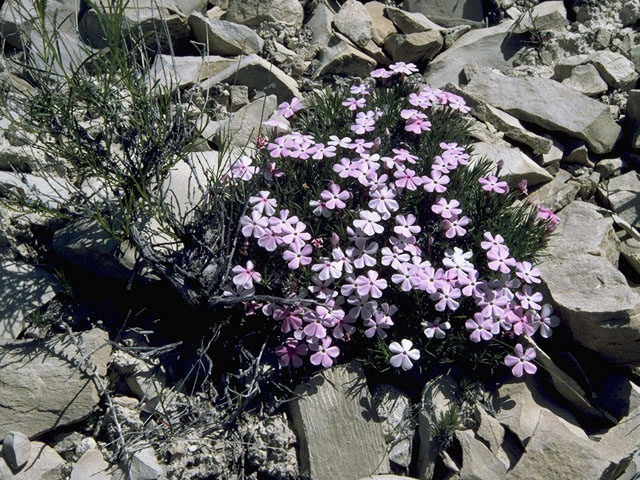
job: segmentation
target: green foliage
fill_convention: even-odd
[[[455,404],[451,404],[446,411],[440,413],[439,417],[432,422],[429,427],[430,433],[439,451],[442,451],[449,447],[453,440],[454,439],[455,431],[461,429],[463,425],[463,421],[460,415],[458,408]]]

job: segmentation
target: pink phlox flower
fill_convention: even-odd
[[[528,311],[525,312],[522,307],[516,305],[507,312],[507,317],[511,325],[513,332],[517,335],[523,335],[532,336],[538,327],[535,323],[534,312]]]
[[[468,225],[470,221],[468,217],[465,216],[461,217],[455,215],[450,219],[441,221],[441,227],[445,233],[445,236],[450,239],[457,237],[455,236],[461,237],[465,235],[467,231],[464,227]]]
[[[344,209],[346,206],[345,201],[349,199],[350,195],[348,191],[344,190],[341,190],[339,185],[335,183],[331,183],[328,189],[323,191],[320,196],[325,202],[326,208],[331,210],[336,209]]]
[[[346,315],[337,322],[332,331],[333,338],[337,339],[341,339],[348,335],[352,334],[357,328],[353,325],[355,323],[356,319],[348,315]]]
[[[551,210],[547,208],[542,206],[538,206],[537,218],[544,222],[548,222],[547,225],[547,231],[549,232],[554,231],[559,223],[559,218]]]
[[[370,195],[382,188],[387,186],[388,176],[387,174],[378,175],[377,171],[369,171],[365,177],[365,181],[363,181],[363,176],[359,177],[359,181],[365,186],[369,188]]]
[[[282,225],[281,232],[283,236],[282,237],[283,242],[289,245],[296,243],[301,247],[307,242],[311,239],[311,235],[306,231],[306,224],[300,221],[298,221],[294,226],[288,225]]]
[[[384,68],[379,68],[370,72],[370,76],[373,78],[387,79],[393,76],[395,72],[388,70]]]
[[[358,269],[362,269],[366,267],[372,267],[376,265],[377,261],[374,256],[378,249],[378,243],[374,242],[359,247],[349,247],[346,251],[348,257],[352,259],[353,266]]]
[[[254,270],[254,266],[253,262],[249,260],[244,267],[240,265],[233,266],[232,272],[236,274],[233,278],[233,282],[236,286],[240,286],[246,289],[253,288],[253,282],[260,282],[262,278],[260,273]]]
[[[264,233],[265,229],[269,226],[269,219],[261,214],[260,212],[253,210],[250,217],[246,215],[240,218],[240,223],[242,227],[241,233],[242,231],[243,236],[248,237],[260,238]]]
[[[382,256],[381,259],[381,264],[385,266],[390,266],[395,269],[398,269],[399,264],[408,262],[410,259],[410,255],[395,247],[392,249],[385,247],[381,251]]]
[[[540,334],[543,338],[547,338],[551,337],[553,332],[552,329],[558,326],[560,322],[558,316],[552,315],[553,311],[552,305],[548,304],[543,304],[541,311],[536,313],[535,318],[536,323],[539,328]]]
[[[459,287],[463,287],[462,290],[462,294],[468,297],[474,296],[475,297],[482,297],[483,293],[482,289],[486,287],[485,283],[479,280],[479,275],[477,270],[472,270],[464,274],[460,274],[458,278],[458,283]]]
[[[416,225],[417,218],[412,214],[408,214],[407,216],[401,215],[397,215],[395,219],[397,224],[394,228],[394,232],[404,237],[410,237],[420,232],[422,228],[418,225]]]
[[[276,199],[268,198],[271,192],[267,191],[260,191],[258,196],[251,196],[249,199],[249,204],[254,205],[253,210],[258,212],[267,216],[271,216],[275,214],[275,210],[277,206],[277,202]]]
[[[431,173],[431,177],[427,176],[426,175],[422,176],[422,181],[424,190],[430,193],[436,192],[437,193],[443,193],[448,189],[445,185],[449,184],[450,180],[449,176],[443,174],[441,171],[433,170]]]
[[[336,247],[332,249],[332,254],[333,262],[340,271],[344,271],[347,275],[354,272],[352,258],[343,252],[341,248]]]
[[[268,251],[271,252],[275,251],[277,247],[283,243],[282,237],[271,229],[266,227],[262,236],[258,240],[258,245]]]
[[[368,153],[366,152],[374,146],[374,142],[370,141],[366,141],[366,140],[361,138],[357,138],[350,144],[350,148],[359,154]]]
[[[453,169],[451,164],[447,159],[440,156],[435,156],[434,161],[431,167],[432,173],[437,171],[444,175],[448,174]]]
[[[255,288],[252,286],[247,288],[241,285],[237,285],[233,283],[224,287],[223,292],[223,297],[228,298],[232,297],[235,298],[247,298],[252,297],[255,293]]]
[[[533,267],[533,265],[529,262],[525,261],[523,262],[519,262],[515,264],[516,272],[516,276],[525,282],[529,284],[533,283],[537,284],[541,282],[540,277],[540,271],[537,267]]]
[[[418,186],[422,184],[422,177],[416,175],[416,172],[411,169],[407,168],[403,170],[397,169],[394,173],[394,178],[396,178],[395,184],[398,189],[406,189],[411,191],[415,191]]]
[[[315,151],[312,156],[312,159],[319,160],[326,158],[336,157],[336,146],[326,146],[322,143],[316,143],[315,146]]]
[[[373,154],[363,153],[360,156],[360,164],[362,167],[361,169],[368,174],[372,171],[370,170],[377,171],[380,167],[380,155],[376,153]]]
[[[510,267],[514,267],[517,262],[513,257],[509,257],[509,248],[504,245],[493,246],[487,253],[488,266],[491,270],[500,272],[505,274],[510,272]]]
[[[482,177],[478,179],[479,183],[482,185],[482,189],[488,192],[494,192],[498,194],[505,194],[508,190],[508,184],[504,181],[500,181],[497,177],[493,175],[489,175],[486,179]]]
[[[463,114],[471,111],[470,107],[466,105],[466,101],[458,95],[449,93],[449,97],[447,103],[450,109],[454,111],[458,111]]]
[[[414,164],[418,161],[418,157],[407,150],[403,148],[394,148],[392,150],[394,154],[393,160],[400,163],[408,162],[409,163]]]
[[[279,168],[276,162],[267,162],[267,163],[263,171],[263,175],[266,180],[270,181],[276,178],[283,176],[284,174]]]
[[[418,135],[425,131],[430,131],[432,126],[431,122],[427,120],[427,116],[421,113],[416,115],[405,123],[405,131],[414,133]]]
[[[448,249],[444,252],[445,257],[442,262],[444,266],[450,269],[454,269],[460,272],[470,272],[474,270],[474,265],[469,261],[474,254],[470,251],[465,252],[458,247],[454,247],[454,249]]]
[[[354,280],[357,287],[357,293],[362,296],[369,295],[373,298],[378,298],[382,297],[382,291],[387,288],[388,284],[386,280],[379,277],[379,273],[373,270],[369,270],[366,275],[360,275]]]
[[[523,353],[523,347],[521,344],[517,344],[514,349],[516,355],[507,355],[504,361],[506,366],[511,367],[513,375],[517,377],[522,377],[524,372],[530,374],[534,374],[537,370],[536,364],[532,363],[536,356],[535,350],[532,348],[528,348]]]
[[[419,71],[416,65],[412,63],[397,62],[388,66],[390,70],[397,74],[403,74],[408,76]]]
[[[420,352],[416,349],[412,348],[414,343],[407,339],[402,339],[400,343],[396,342],[392,342],[389,346],[390,352],[395,353],[390,360],[391,365],[396,368],[401,368],[405,371],[410,370],[413,366],[412,361],[416,361],[420,359]]]
[[[283,117],[288,118],[294,115],[298,111],[304,108],[304,106],[298,97],[293,97],[291,102],[284,102],[279,105],[276,111],[277,115],[282,115]]]
[[[284,227],[288,229],[294,227],[299,221],[297,216],[289,216],[289,209],[280,210],[278,217],[269,217],[269,223],[270,227],[274,232],[279,234],[282,233],[282,228]]]
[[[299,368],[303,363],[302,357],[306,355],[308,351],[308,346],[304,343],[298,343],[298,341],[293,338],[288,338],[284,344],[276,348],[275,352],[279,359],[279,364],[284,367],[291,365],[296,368]]]
[[[474,342],[487,341],[494,337],[494,324],[493,320],[484,317],[479,313],[475,313],[473,319],[467,319],[465,323],[465,328],[470,331],[471,331],[470,340]]]
[[[431,300],[433,300],[437,302],[434,308],[438,311],[441,312],[447,309],[447,308],[453,311],[457,310],[460,305],[456,299],[460,298],[461,292],[459,288],[454,288],[449,283],[443,282],[445,283],[440,285],[440,289],[430,295]]]
[[[377,334],[380,339],[385,339],[387,336],[386,330],[393,326],[393,322],[389,316],[385,315],[378,311],[376,311],[372,317],[364,320],[364,326],[366,329],[364,333],[367,338],[371,338]]]
[[[310,362],[314,365],[322,365],[323,368],[330,368],[333,364],[333,359],[337,357],[340,353],[339,349],[336,345],[331,346],[332,340],[329,336],[321,340],[320,342],[310,345],[310,349],[315,352],[310,357]]]
[[[306,288],[319,299],[324,300],[334,298],[338,296],[338,292],[332,289],[333,283],[333,279],[329,279],[325,281],[320,280],[316,274],[312,278],[312,284]]]
[[[281,331],[288,334],[291,330],[295,330],[301,327],[302,323],[302,317],[303,309],[299,307],[293,307],[286,305],[288,306],[279,307],[275,309],[272,316],[276,320],[281,322]]]
[[[354,111],[358,109],[364,108],[366,104],[366,99],[364,98],[359,98],[357,99],[353,97],[349,97],[348,99],[344,101],[343,100],[342,105],[347,107],[349,110]]]
[[[509,302],[509,301],[506,297],[499,295],[493,290],[485,288],[482,296],[476,298],[476,305],[482,309],[482,316],[487,317],[500,318]]]
[[[305,266],[311,264],[311,255],[313,250],[312,246],[308,244],[304,244],[302,247],[294,243],[289,246],[289,249],[283,252],[283,259],[288,263],[288,267],[293,270],[297,269],[303,265]]]
[[[284,156],[288,156],[288,150],[285,146],[287,139],[285,136],[274,138],[274,142],[272,142],[267,145],[267,149],[269,152],[270,157],[275,158],[279,158]]]
[[[347,233],[349,241],[355,244],[357,248],[362,248],[368,240],[368,236],[359,228],[353,229],[351,227],[347,227]]]
[[[437,270],[432,266],[428,266],[423,270],[424,276],[424,284],[422,284],[420,288],[430,294],[435,294],[439,289],[444,287],[446,283],[443,279],[444,273],[443,269],[439,268]]]
[[[367,295],[363,296],[357,295],[352,295],[347,298],[347,303],[352,306],[348,313],[349,316],[355,319],[360,317],[364,320],[370,319],[373,315],[378,305],[376,301],[372,300],[371,301]]]
[[[249,181],[258,171],[258,167],[252,165],[253,161],[251,158],[245,155],[241,155],[231,166],[230,174],[231,178],[238,179],[245,181]]]
[[[311,158],[316,152],[316,148],[314,143],[306,141],[296,144],[292,149],[290,149],[289,156],[293,158],[298,158],[304,160]]]
[[[316,311],[310,310],[305,313],[303,317],[304,321],[307,323],[304,328],[303,331],[306,336],[310,338],[321,339],[326,337],[327,333],[327,328],[332,326],[330,322],[325,322],[324,315],[326,311],[318,311],[318,307],[316,307]]]
[[[499,233],[494,236],[489,232],[485,232],[483,235],[486,241],[481,242],[481,247],[485,250],[489,250],[492,248],[500,246],[504,244],[504,239]]]
[[[445,330],[449,330],[451,326],[450,322],[446,321],[442,321],[441,317],[437,317],[432,321],[427,321],[420,323],[424,328],[424,333],[426,337],[430,339],[434,338],[439,339],[445,338],[446,334]]]
[[[352,165],[350,158],[343,157],[339,163],[334,164],[332,168],[334,172],[338,173],[340,178],[346,178],[350,177],[355,169]]]
[[[426,118],[426,115],[419,111],[420,110],[412,109],[403,109],[400,114],[401,117],[406,120],[410,120],[416,118],[416,117],[421,118]],[[422,117],[417,117],[420,116]]]
[[[359,213],[360,219],[354,220],[353,223],[354,227],[360,229],[365,235],[370,236],[376,234],[380,234],[384,231],[384,227],[379,223],[382,219],[380,215],[376,211],[361,210]]]
[[[502,279],[491,279],[488,283],[490,288],[495,291],[497,295],[504,296],[510,301],[514,298],[514,294],[512,290],[516,290],[521,287],[521,282],[517,278],[513,278],[506,274],[502,274]]]
[[[362,135],[366,133],[374,130],[375,122],[376,122],[375,115],[376,115],[374,111],[370,110],[366,112],[357,112],[355,120],[355,124],[350,127],[352,131],[358,135]]]
[[[537,302],[541,302],[543,299],[543,295],[539,292],[533,292],[531,286],[525,285],[522,290],[522,292],[516,292],[516,296],[520,301],[521,306],[525,309],[540,310],[542,306]]]
[[[368,206],[381,214],[389,214],[398,210],[399,208],[399,203],[395,200],[397,193],[395,189],[385,186],[383,186],[371,193],[369,203],[368,201]]]
[[[325,281],[331,279],[339,279],[342,275],[342,265],[337,262],[332,262],[328,257],[322,257],[319,263],[314,264],[311,266],[311,270],[316,273],[320,280]]]
[[[392,282],[399,285],[402,291],[407,292],[413,289],[415,281],[414,275],[412,275],[410,268],[410,264],[406,263],[400,263],[397,268],[395,273],[391,277]]]
[[[358,84],[360,85],[351,86],[350,89],[350,93],[354,94],[355,95],[366,95],[370,93],[369,88],[369,86],[365,84]]]
[[[351,148],[352,143],[352,139],[349,137],[342,137],[342,138],[335,135],[331,135],[327,143],[330,147],[331,146],[346,148]]]
[[[458,215],[462,213],[462,209],[458,208],[460,204],[458,200],[454,199],[448,201],[444,198],[440,198],[431,208],[432,211],[440,216],[445,219],[451,219],[454,215]]]
[[[423,109],[427,109],[433,105],[433,102],[427,97],[426,97],[420,93],[411,93],[409,96],[409,102],[411,105],[419,107]]]

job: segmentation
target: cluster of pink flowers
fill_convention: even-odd
[[[276,190],[264,190],[248,200],[250,210],[241,219],[242,235],[269,253],[279,252],[290,271],[300,271],[296,279],[311,278],[311,282],[298,288],[294,294],[316,303],[279,304],[269,303],[262,306],[262,313],[276,321],[287,338],[276,350],[282,366],[300,367],[306,357],[312,365],[331,366],[358,327],[366,337],[385,339],[392,330],[398,307],[385,301],[386,293],[392,290],[400,294],[415,291],[428,296],[436,312],[458,311],[463,300],[476,307],[476,312],[464,323],[472,342],[488,341],[497,336],[532,335],[537,331],[547,338],[558,321],[548,304],[542,304],[542,295],[533,288],[540,282],[539,271],[529,263],[515,260],[499,232],[486,232],[481,247],[485,253],[480,259],[496,278],[481,278],[477,267],[471,262],[474,252],[455,247],[447,250],[440,261],[429,261],[418,243],[422,228],[415,211],[409,211],[402,201],[412,195],[434,195],[430,211],[439,218],[440,234],[448,241],[464,238],[471,223],[458,200],[447,195],[451,171],[469,164],[469,155],[455,143],[442,143],[428,174],[421,174],[417,156],[403,145],[389,149],[394,155],[382,156],[378,153],[382,138],[367,138],[384,113],[367,107],[367,97],[373,91],[367,84],[351,87],[351,95],[341,104],[354,115],[350,130],[355,138],[332,136],[325,144],[302,132],[294,132],[275,137],[266,147],[270,171],[278,170],[278,162],[329,162],[335,178],[327,178],[317,197],[309,202],[310,211],[318,218],[300,219],[291,213],[298,205],[280,205],[272,195]],[[447,108],[454,112],[468,112],[463,99],[448,92],[422,85],[418,92],[410,94],[407,107],[400,114],[406,132],[418,136],[430,131],[429,113],[432,108]],[[226,295],[250,295],[261,278],[251,262],[233,267],[234,276]],[[391,366],[408,370],[421,356],[409,338],[389,344]],[[530,362],[536,354],[517,345],[515,357],[510,355],[504,360],[516,376],[535,371]],[[386,79],[410,75],[416,71],[415,65],[400,62],[371,73],[373,78]],[[451,323],[437,317],[422,324],[427,339],[443,339],[451,328]],[[241,157],[231,168],[231,178],[248,182],[258,171],[247,157]],[[508,190],[507,184],[493,175],[479,180],[487,195],[504,195]],[[317,233],[316,224],[335,217],[344,223],[344,235],[332,231]],[[280,105],[278,113],[289,118],[303,107],[295,97],[291,102]],[[322,236],[330,238],[330,245],[325,245]]]

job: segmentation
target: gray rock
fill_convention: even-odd
[[[104,459],[99,450],[95,449],[88,449],[74,465],[70,476],[70,480],[111,480],[112,476],[108,473],[109,465]]]
[[[451,377],[445,376],[441,376],[428,382],[425,386],[422,392],[418,427],[420,442],[417,469],[419,478],[424,479],[429,479],[433,477],[435,462],[438,457],[438,447],[432,435],[431,430],[432,425],[439,420],[441,416],[448,411],[448,409],[457,405],[459,388],[457,384]]]
[[[513,380],[500,386],[496,391],[492,393],[491,402],[496,413],[495,418],[505,427],[515,434],[526,448],[537,427],[540,417],[545,414],[551,414],[574,435],[585,440],[588,438],[573,414],[563,406],[555,401],[548,391],[544,390],[535,378],[529,376],[524,380]]]
[[[457,40],[470,31],[472,27],[468,25],[462,25],[454,27],[448,28],[443,31],[444,41],[444,50],[451,48]]]
[[[640,174],[634,171],[631,171],[623,175],[611,178],[606,182],[602,188],[611,209],[624,220],[633,225],[640,226]]]
[[[359,480],[417,480],[412,477],[402,476],[390,474],[384,474],[380,475],[371,475],[361,479]]]
[[[381,424],[375,421],[375,412],[362,367],[357,361],[346,365],[335,366],[321,372],[313,377],[308,384],[299,386],[295,391],[302,396],[290,403],[293,422],[300,444],[300,475],[319,480],[354,479],[380,472],[388,472],[390,468]],[[346,445],[350,452],[358,452],[357,455],[344,455]]]
[[[598,400],[617,420],[621,420],[640,408],[640,387],[624,375],[610,368],[594,379],[594,375],[590,375],[591,384],[597,396]]]
[[[302,6],[297,0],[229,0],[229,4],[225,16],[225,20],[250,26],[257,26],[265,22],[273,22],[288,26],[300,27],[303,23],[304,13]]]
[[[328,6],[323,3],[319,3],[314,9],[305,24],[305,26],[311,33],[311,40],[313,43],[322,47],[326,47],[333,36],[332,20],[335,15]],[[375,35],[375,22],[372,28],[372,36]]]
[[[523,38],[520,34],[513,34],[510,30],[513,25],[513,21],[506,21],[493,27],[472,30],[464,34],[447,49],[430,62],[424,73],[426,83],[435,88],[442,88],[449,83],[459,84],[461,72],[464,66],[475,61],[480,65],[505,71],[512,67],[517,53],[524,47]]]
[[[584,65],[589,63],[590,55],[588,54],[580,54],[566,57],[559,59],[554,66],[554,72],[552,78],[560,82],[570,77],[573,70],[576,66]]]
[[[590,62],[594,64],[602,77],[611,87],[615,88],[626,89],[633,88],[639,77],[638,73],[635,70],[634,64],[623,55],[609,50],[603,50],[594,53],[590,57]]]
[[[267,95],[276,95],[278,102],[289,101],[295,96],[301,97],[297,82],[281,70],[267,61],[254,54],[242,57],[239,61],[233,63],[218,73],[210,77],[201,83],[200,86],[203,90],[208,90],[213,86],[220,83],[229,83],[235,85],[246,85],[251,91],[256,90],[262,91]]]
[[[523,456],[513,469],[507,474],[506,479],[511,480],[525,480],[578,478],[603,479],[614,478],[609,476],[615,466],[596,442],[577,436],[567,428],[565,424],[550,412],[541,412],[530,441]]]
[[[238,59],[221,57],[216,55],[206,56],[185,56],[157,55],[150,70],[149,76],[151,84],[159,83],[165,87],[172,89],[190,87],[196,84],[216,75],[232,65],[238,65]]]
[[[329,42],[328,46],[322,49],[319,55],[320,64],[312,77],[316,78],[323,75],[335,74],[337,75],[346,74],[366,78],[377,64],[375,60],[347,43],[335,37]]]
[[[630,141],[631,148],[640,148],[640,90],[631,90],[630,89],[626,106],[626,116],[631,130]]]
[[[462,430],[455,433],[455,438],[459,441],[462,451],[462,463],[459,476],[460,480],[492,480],[504,478],[507,468],[481,441],[477,440],[471,430]]]
[[[409,397],[393,386],[381,384],[375,387],[373,394],[373,400],[378,416],[382,421],[383,430],[389,450],[389,460],[394,463],[403,467],[408,468],[411,462],[412,452],[412,444],[416,426],[412,416],[411,403]]]
[[[40,442],[31,442],[31,454],[27,463],[19,472],[13,472],[9,467],[2,457],[0,457],[0,478],[3,480],[56,480],[64,478],[63,470],[65,463],[63,459],[50,447]]]
[[[593,168],[595,165],[590,156],[589,151],[585,143],[581,141],[572,141],[565,144],[564,155],[560,163],[575,163],[585,165],[588,167]]]
[[[47,304],[56,294],[59,289],[59,282],[51,275],[41,268],[11,260],[1,260],[0,267],[0,318],[0,339],[14,339],[22,332],[26,325],[25,321],[29,314]],[[0,431],[0,435],[4,432]]]
[[[527,197],[527,201],[538,205],[542,205],[554,212],[556,212],[570,203],[576,198],[580,190],[580,184],[575,181],[571,181],[572,175],[567,171],[560,169],[551,182],[544,185],[532,193]]]
[[[640,273],[640,241],[633,238],[625,238],[620,245],[620,252],[626,260],[637,273]]]
[[[57,336],[44,341],[16,341],[0,343],[0,384],[4,385],[2,401],[0,405],[0,436],[14,430],[19,430],[29,437],[33,437],[63,426],[78,422],[88,417],[100,400],[100,395],[90,378],[84,374],[84,368],[76,369],[76,363],[79,358],[77,349],[66,336]],[[80,334],[79,339],[86,352],[94,352],[90,357],[91,363],[97,368],[96,373],[102,376],[106,375],[107,364],[110,360],[111,347],[105,343],[108,339],[108,334],[99,328]],[[32,455],[39,450],[32,444]]]
[[[386,15],[400,32],[404,34],[409,34],[423,32],[430,30],[437,30],[442,31],[446,29],[428,19],[426,16],[421,13],[416,13],[408,12],[399,8],[391,7],[386,7],[384,11]]]
[[[249,27],[223,20],[208,19],[199,13],[194,13],[188,17],[188,23],[194,35],[199,42],[203,43],[209,54],[220,55],[239,55],[252,54],[260,52],[264,46],[264,40],[259,36]]]
[[[33,149],[26,146],[14,146],[4,144],[0,146],[0,170],[26,172],[28,173],[38,169],[44,162],[44,160],[40,154]]]
[[[563,1],[547,1],[540,3],[524,13],[514,30],[517,33],[522,33],[530,31],[543,31],[560,29],[569,24],[567,17],[567,12]]]
[[[365,6],[372,20],[371,35],[373,40],[377,45],[382,46],[389,35],[396,33],[396,29],[392,21],[385,16],[386,4],[376,1],[365,3]]]
[[[564,144],[550,135],[548,134],[544,134],[543,137],[551,140],[553,143],[548,153],[542,155],[540,161],[541,166],[546,168],[552,165],[560,162],[564,155]]]
[[[416,63],[421,63],[431,59],[439,52],[443,44],[443,38],[441,32],[434,30],[427,31],[409,34],[393,34],[388,37],[384,45],[384,49],[390,56],[394,62],[402,61]]]
[[[447,0],[405,0],[403,4],[403,9],[407,11],[421,13],[442,26],[450,27],[465,23],[475,24],[484,21],[484,14],[482,2],[478,0],[462,0],[454,2]]]
[[[338,12],[333,18],[333,24],[336,29],[347,37],[360,48],[365,47],[372,39],[372,20],[369,12],[364,5],[356,0],[347,0],[342,6]]]
[[[29,201],[36,202],[41,202],[51,208],[56,208],[71,198],[74,188],[67,180],[54,175],[51,175],[46,178],[30,174],[22,174],[0,171],[0,192],[15,192],[25,196]]]
[[[632,457],[622,473],[616,480],[638,480],[638,474],[640,471],[640,451],[637,451]]]
[[[510,441],[505,429],[498,420],[485,411],[483,407],[476,405],[474,408],[474,417],[477,423],[477,428],[475,434],[476,437],[483,442],[502,464],[508,469],[512,468],[520,457],[522,453],[522,448],[515,442]]]
[[[619,174],[623,168],[627,167],[627,163],[620,157],[612,158],[603,159],[597,162],[595,166],[595,171],[599,173],[602,180],[606,180],[613,175]]]
[[[126,466],[131,480],[158,480],[164,473],[165,469],[158,462],[154,449],[150,447],[144,449],[137,452],[133,455],[129,465]]]
[[[474,154],[480,156],[485,156],[496,165],[498,160],[504,160],[504,165],[500,172],[500,176],[514,188],[522,179],[527,180],[528,185],[533,186],[542,183],[551,181],[554,178],[547,171],[538,165],[518,148],[511,147],[507,144],[494,144],[485,142],[473,143]]]
[[[605,92],[608,90],[608,85],[602,78],[593,64],[587,64],[583,65],[579,65],[573,68],[570,77],[564,79],[561,83],[580,93],[589,96],[595,96]]]
[[[31,443],[26,435],[20,432],[9,432],[4,438],[2,445],[2,455],[9,466],[14,470],[21,469],[29,460],[31,452]]]
[[[465,90],[482,100],[509,113],[523,121],[531,122],[549,130],[562,132],[585,141],[594,153],[606,153],[612,150],[621,133],[621,128],[613,119],[607,106],[597,101],[578,93],[559,83],[549,79],[529,77],[509,77],[493,72],[489,73],[479,73],[472,78]]]

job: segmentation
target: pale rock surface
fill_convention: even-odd
[[[17,470],[23,467],[29,460],[31,452],[31,443],[24,433],[13,431],[15,432],[9,432],[4,438],[2,444],[2,455],[7,463],[12,469]]]
[[[489,449],[508,470],[513,467],[522,454],[522,450],[517,441],[512,441],[506,429],[502,426],[498,420],[486,412],[484,408],[477,404],[474,408],[474,416],[478,426],[475,433],[476,437],[487,445]]]
[[[389,450],[389,460],[398,465],[408,468],[411,461],[413,440],[416,424],[412,417],[410,398],[398,389],[390,385],[380,384],[375,387],[373,393],[373,400],[378,416],[381,420],[384,434]]]
[[[573,177],[570,173],[564,170],[560,169],[554,177],[552,181],[547,183],[531,193],[527,196],[527,201],[544,206],[555,212],[556,212],[570,203],[576,198],[580,189],[580,184],[576,181],[572,181]]]
[[[569,23],[567,19],[567,12],[563,1],[557,0],[555,1],[548,1],[542,2],[532,8],[531,10],[524,13],[521,20],[515,30],[516,33],[522,33],[535,30],[540,31],[561,29]]]
[[[365,47],[372,39],[372,19],[370,14],[363,4],[356,0],[347,0],[333,18],[333,24],[336,29],[347,37],[360,48]]]
[[[620,156],[615,158],[609,158],[598,161],[595,167],[595,171],[599,173],[603,181],[607,179],[613,175],[619,175],[623,168],[627,167],[627,163]]]
[[[504,160],[504,165],[499,175],[514,188],[521,180],[526,179],[529,185],[531,186],[550,181],[554,178],[547,171],[538,165],[518,148],[512,147],[505,143],[501,144],[482,142],[472,144],[476,156],[485,156],[495,164],[500,159]]]
[[[17,341],[0,343],[0,385],[4,385],[0,405],[0,437],[10,431],[19,430],[29,437],[35,436],[85,419],[98,404],[100,397],[99,393],[89,377],[82,373],[83,369],[76,369],[76,361],[79,355],[76,347],[64,336],[57,336],[45,341]],[[104,343],[109,339],[106,332],[97,328],[80,334],[80,340],[86,352],[91,352],[99,347],[90,357],[91,363],[97,367],[97,373],[102,376],[106,375],[107,365],[110,361],[111,347]],[[32,445],[32,454],[39,449]]]
[[[595,66],[592,64],[586,64],[574,67],[569,77],[561,81],[561,83],[580,93],[589,96],[595,96],[608,91],[608,84],[603,80]]]
[[[553,80],[534,77],[510,77],[492,72],[481,72],[474,76],[464,89],[471,94],[488,103],[509,113],[523,121],[530,122],[550,130],[563,132],[573,137],[584,140],[595,153],[606,153],[612,150],[621,133],[621,127],[613,120],[608,106],[579,93]]]
[[[613,88],[626,89],[633,88],[639,77],[638,73],[635,70],[634,64],[623,55],[609,50],[603,50],[595,53],[590,56],[590,61],[598,70],[603,79]]]
[[[27,264],[8,259],[0,261],[0,339],[15,339],[25,327],[25,318],[31,313],[47,304],[56,294],[59,289],[59,281],[43,269]]]
[[[136,452],[132,457],[127,469],[131,480],[157,480],[163,475],[165,470],[163,466],[158,463],[154,449],[150,447],[146,448]]]
[[[460,430],[455,433],[455,437],[460,444],[462,451],[462,464],[459,468],[460,471],[459,476],[459,480],[494,480],[504,478],[507,468],[481,441],[477,440],[471,430]]]
[[[327,47],[323,48],[319,55],[320,64],[314,74],[314,78],[324,75],[333,74],[339,75],[346,74],[366,78],[376,66],[376,61],[372,58],[345,42],[335,36],[329,43]]]
[[[446,29],[428,19],[426,16],[421,13],[416,13],[408,12],[399,8],[391,7],[386,7],[384,11],[386,15],[400,32],[404,34],[409,34],[423,32],[430,30],[435,30],[442,31]]]
[[[9,191],[14,191],[26,196],[30,201],[41,201],[49,207],[54,208],[69,200],[75,188],[65,179],[54,175],[45,178],[30,174],[22,174],[11,172],[0,171],[0,192]]]
[[[250,26],[257,26],[264,22],[273,22],[288,26],[300,27],[303,23],[304,13],[302,6],[297,0],[229,0],[228,8],[226,12],[225,19],[232,22]]]
[[[58,480],[63,478],[63,468],[66,462],[52,448],[43,443],[34,441],[31,445],[31,454],[27,463],[23,468],[16,472],[11,470],[2,457],[0,457],[0,479],[5,480]]]
[[[223,20],[216,20],[205,17],[200,13],[196,12],[189,16],[188,23],[196,39],[204,45],[209,54],[216,55],[228,55],[226,56],[253,54],[260,52],[264,46],[264,42],[262,38],[255,33],[252,29],[246,26]]]
[[[640,242],[639,240],[629,237],[623,240],[620,245],[620,251],[623,256],[636,272],[640,274]]]
[[[589,151],[585,143],[579,140],[567,142],[564,151],[564,156],[560,163],[578,163],[593,168],[595,165],[590,156]]]
[[[371,1],[373,2],[368,2],[364,5],[368,12],[372,20],[371,35],[373,40],[377,45],[382,46],[389,35],[396,33],[396,29],[392,21],[385,16],[386,5],[384,3],[377,1]]]
[[[606,197],[611,209],[619,216],[630,224],[640,228],[640,174],[634,171],[631,171],[623,175],[611,178],[600,187]]]
[[[95,449],[88,449],[75,464],[71,472],[70,480],[111,480],[112,476],[108,472],[110,467],[103,457],[99,450]]]
[[[436,30],[430,30],[426,31],[409,34],[393,34],[388,37],[384,45],[384,50],[390,55],[391,59],[395,62],[403,61],[409,63],[409,62],[418,64],[431,59],[439,52],[443,44],[443,38],[441,33]]]
[[[449,0],[405,0],[403,4],[403,9],[412,12],[422,13],[433,21],[445,27],[450,27],[464,23],[475,23],[484,21],[484,14],[482,2],[475,0],[461,0],[453,2]]]
[[[311,33],[311,41],[315,44],[321,47],[326,47],[329,43],[333,34],[332,22],[335,15],[333,11],[328,6],[323,3],[319,3],[314,9],[305,24],[305,26]],[[374,23],[372,27],[372,35],[375,39],[376,24]]]
[[[382,426],[376,419],[375,410],[372,410],[372,401],[361,364],[356,361],[349,364],[331,367],[314,376],[307,385],[301,385],[295,391],[302,396],[290,403],[293,422],[300,444],[300,461],[301,477],[316,480],[350,480],[381,472],[389,472],[390,468]],[[345,451],[354,453],[349,455],[344,455]]]

